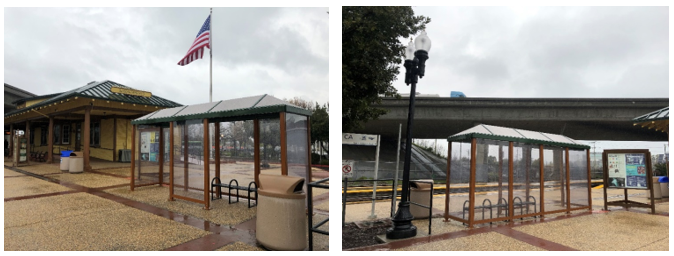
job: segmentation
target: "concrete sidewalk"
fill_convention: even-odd
[[[441,217],[444,207],[444,196],[435,196],[433,200],[435,217],[432,221],[432,234],[428,236],[428,220],[413,220],[418,235],[414,238],[390,241],[377,245],[348,249],[353,251],[364,250],[443,251],[533,251],[544,250],[563,251],[570,250],[593,251],[669,251],[669,199],[656,200],[656,214],[650,214],[650,208],[634,208],[610,207],[608,212],[603,210],[603,189],[592,189],[592,211],[582,210],[566,214],[562,213],[547,215],[543,218],[531,218],[518,219],[512,223],[500,222],[479,225],[471,229],[456,221],[444,222]],[[371,214],[372,203],[347,204],[346,222],[356,222],[362,225],[373,220],[367,219]],[[380,220],[389,218],[391,207],[390,201],[378,201],[375,205],[375,214]],[[640,202],[648,202],[647,190],[628,190],[628,199]],[[624,190],[609,190],[609,201],[622,199]]]
[[[34,250],[39,251],[71,251],[76,250],[111,251],[122,250],[126,251],[147,250],[153,251],[166,250],[266,250],[256,243],[255,235],[256,207],[247,208],[247,200],[228,205],[227,199],[211,201],[212,210],[203,210],[203,205],[181,200],[168,201],[168,188],[164,186],[151,186],[138,188],[133,193],[129,190],[128,168],[126,172],[112,169],[99,172],[87,172],[80,174],[61,173],[57,165],[36,164],[31,166],[13,168],[5,166],[4,190],[5,198],[4,251]],[[328,236],[314,234],[314,250],[328,250]],[[316,189],[314,193],[318,204],[327,205],[327,191]],[[314,224],[326,219],[329,212],[325,209],[314,216]]]

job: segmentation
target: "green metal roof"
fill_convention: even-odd
[[[665,108],[643,115],[640,116],[633,119],[633,123],[639,123],[653,121],[664,120],[668,120],[669,107],[665,107]]]
[[[525,130],[503,127],[487,125],[478,125],[476,126],[451,136],[446,139],[450,142],[455,141],[465,141],[474,138],[479,138],[506,141],[521,142],[526,143],[547,145],[574,148],[587,149],[591,147],[581,143],[562,135],[552,134]]]
[[[135,124],[153,124],[198,119],[222,118],[239,119],[244,120],[248,117],[278,113],[283,112],[297,114],[305,116],[311,116],[311,111],[299,107],[269,95],[261,95],[220,101],[159,110],[134,120],[130,123]]]
[[[31,110],[29,109],[34,108],[43,106],[69,98],[78,96],[79,97],[98,99],[115,101],[134,104],[163,107],[173,107],[182,106],[181,104],[159,97],[153,94],[151,97],[144,97],[125,94],[115,93],[111,92],[111,87],[117,87],[136,90],[136,89],[108,80],[101,82],[92,82],[84,86],[68,91],[64,92],[39,103],[35,104],[23,109],[19,109],[5,113],[5,116]]]

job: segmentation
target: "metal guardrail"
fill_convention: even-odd
[[[312,190],[314,187],[318,188],[329,189],[329,185],[321,184],[327,182],[330,178],[326,178],[315,182],[307,183],[307,206],[309,211],[308,214],[309,238],[308,237],[309,247],[309,251],[313,251],[313,234],[314,232],[330,236],[328,231],[321,230],[317,229],[329,221],[329,217],[316,225],[313,225],[313,196]]]

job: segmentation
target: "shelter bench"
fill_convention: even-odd
[[[513,200],[514,204],[512,205],[515,207],[519,207],[520,209],[520,215],[523,215],[523,209],[526,205],[526,212],[528,215],[529,211],[529,205],[533,205],[534,209],[534,213],[536,213],[537,212],[536,207],[536,201],[535,197],[529,195],[527,199],[532,199],[532,201],[528,200],[523,202],[520,197],[514,197]],[[519,203],[516,202],[519,200]],[[533,216],[536,217],[538,216]]]
[[[254,192],[256,201],[258,197],[258,190],[257,185],[253,180],[249,183],[248,187],[239,186],[238,181],[235,179],[230,180],[229,183],[221,183],[220,177],[213,177],[211,184],[211,200],[221,199],[222,197],[221,192],[221,188],[228,188],[228,203],[232,204],[231,196],[232,196],[231,190],[236,190],[236,202],[239,202],[239,190],[243,190],[248,191],[248,208],[253,208],[251,207],[258,205],[256,204],[251,206],[251,192]]]

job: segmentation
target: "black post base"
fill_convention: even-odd
[[[392,220],[393,224],[393,227],[388,229],[386,233],[386,239],[402,239],[406,238],[415,237],[417,233],[417,228],[412,223],[413,217],[409,209],[410,204],[406,201],[402,201],[399,205],[398,211]]]

